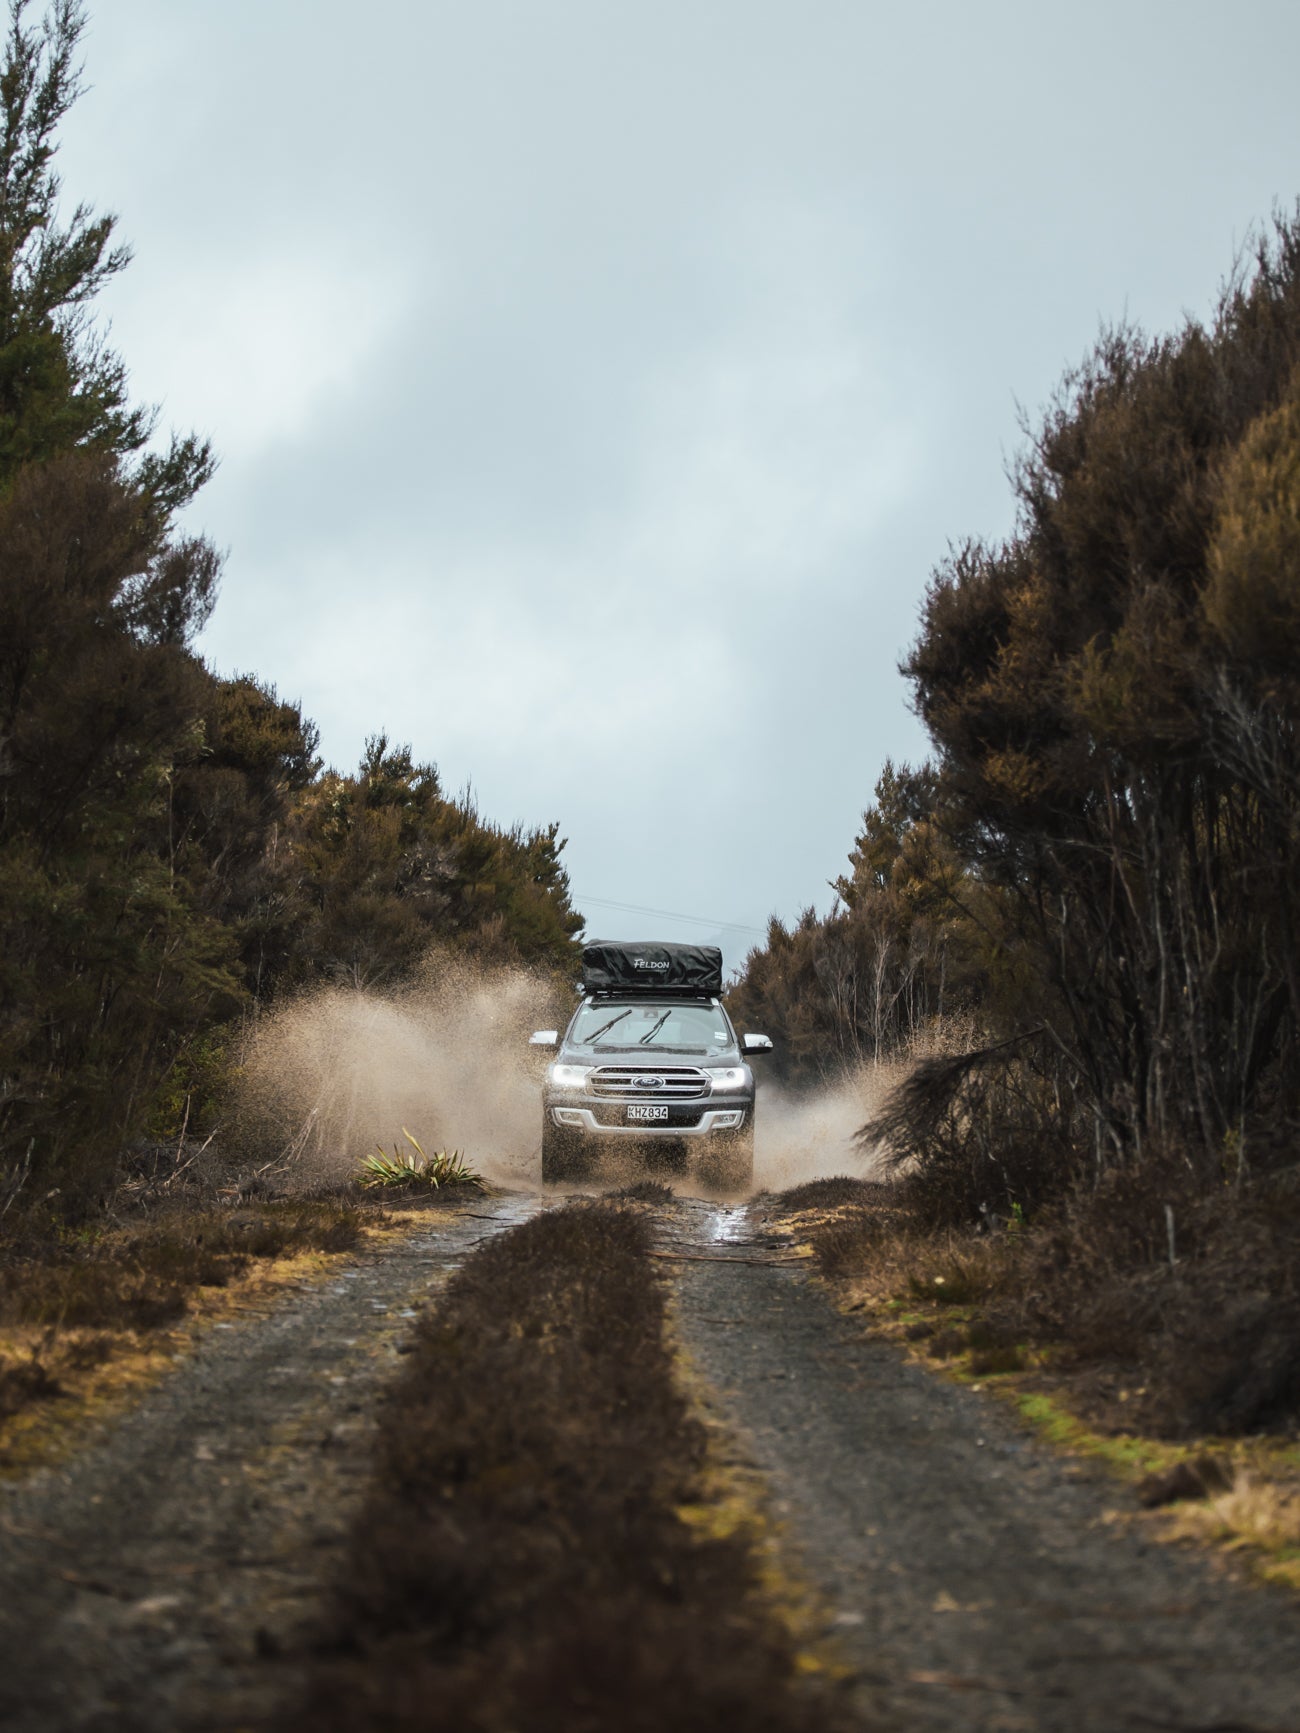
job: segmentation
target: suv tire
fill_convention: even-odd
[[[748,1193],[752,1191],[754,1137],[752,1125],[738,1133],[717,1135],[712,1141],[712,1146],[700,1163],[700,1178],[707,1184],[719,1190],[730,1193]]]
[[[555,1126],[548,1121],[543,1124],[541,1152],[542,1178],[544,1186],[584,1180],[588,1176],[591,1164],[581,1136]]]

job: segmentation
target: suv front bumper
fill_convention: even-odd
[[[724,1108],[705,1108],[698,1110],[698,1122],[694,1124],[665,1122],[602,1123],[601,1119],[610,1104],[603,1102],[599,1108],[574,1104],[547,1103],[547,1114],[556,1127],[596,1138],[672,1139],[706,1138],[721,1132],[736,1132],[743,1128],[752,1115],[752,1102],[742,1101]]]

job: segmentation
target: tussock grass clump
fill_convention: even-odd
[[[1255,1545],[1290,1555],[1292,1587],[1297,1583],[1296,1565],[1300,1564],[1300,1484],[1283,1485],[1257,1477],[1245,1469],[1232,1477],[1229,1486],[1204,1488],[1197,1494],[1199,1506],[1178,1511],[1178,1526],[1184,1533],[1201,1535],[1216,1540]]]
[[[644,1179],[610,1191],[604,1194],[607,1199],[658,1204],[667,1204],[675,1201],[675,1194],[670,1186],[660,1181]]]
[[[774,1733],[844,1726],[835,1703],[810,1699],[797,1682],[792,1640],[759,1599],[756,1562],[743,1536],[699,1536],[678,1512],[699,1496],[707,1441],[676,1383],[665,1333],[665,1288],[649,1259],[650,1230],[643,1216],[605,1203],[555,1209],[477,1249],[449,1284],[436,1312],[418,1323],[404,1376],[383,1413],[373,1489],[357,1521],[329,1648],[320,1651],[307,1700],[287,1724],[303,1733],[501,1732],[526,1727],[530,1733],[705,1733],[724,1726]]]
[[[847,1205],[863,1204],[879,1198],[888,1189],[879,1183],[846,1176],[835,1176],[805,1182],[775,1195],[774,1202],[781,1210],[791,1212],[810,1210],[832,1209]]]
[[[482,1177],[466,1163],[462,1152],[444,1150],[428,1155],[414,1136],[403,1126],[403,1134],[411,1148],[405,1151],[395,1143],[391,1158],[380,1145],[375,1153],[362,1161],[360,1184],[365,1188],[386,1187],[437,1189],[458,1186],[480,1189],[485,1185]]]
[[[34,1353],[24,1360],[0,1360],[0,1421],[10,1418],[34,1402],[51,1399],[62,1394],[62,1387],[47,1365]]]
[[[815,1226],[808,1236],[822,1274],[840,1278],[860,1275],[877,1259],[883,1248],[882,1224],[874,1214],[850,1209],[838,1212]]]
[[[810,1243],[822,1274],[834,1278],[865,1279],[890,1285],[898,1280],[898,1251],[908,1223],[905,1211],[900,1207],[899,1188],[862,1181],[816,1181],[783,1194],[776,1200],[783,1213],[816,1212],[813,1221],[799,1226],[799,1235]]]

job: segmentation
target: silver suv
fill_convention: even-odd
[[[656,945],[617,947],[607,944],[588,947],[584,962],[584,995],[562,1038],[553,1029],[534,1033],[531,1044],[559,1049],[546,1072],[543,1094],[542,1177],[547,1185],[587,1179],[602,1154],[630,1156],[639,1166],[681,1171],[691,1167],[705,1185],[728,1191],[747,1190],[752,1180],[755,1080],[747,1057],[771,1050],[772,1042],[763,1034],[738,1036],[717,994],[674,983],[681,980],[712,982],[714,970],[684,967],[679,953],[689,953],[687,962],[716,957],[716,979],[720,988],[721,955],[699,947]],[[628,970],[617,959],[611,969],[610,952],[627,951]],[[611,984],[610,977],[628,976],[628,985]],[[592,952],[600,953],[600,966],[591,966]]]

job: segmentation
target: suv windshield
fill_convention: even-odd
[[[571,1045],[628,1050],[685,1049],[700,1052],[728,1049],[736,1044],[725,1014],[717,1007],[698,1004],[626,1003],[606,1001],[581,1007],[566,1039]]]

